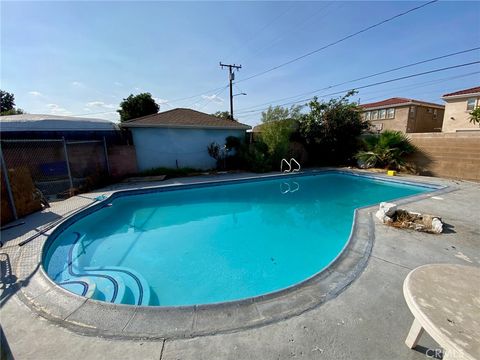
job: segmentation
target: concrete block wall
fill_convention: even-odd
[[[133,145],[113,145],[108,147],[108,153],[111,176],[114,178],[118,178],[123,176],[137,173],[137,164],[135,148]]]
[[[409,161],[413,162],[419,168],[422,175],[426,175],[467,180],[480,181],[480,132],[463,133],[432,133],[408,134],[413,144],[418,147],[420,151],[409,158]]]

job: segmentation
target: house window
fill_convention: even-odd
[[[387,109],[387,118],[389,119],[393,119],[395,116],[395,110],[394,108],[391,108]]]
[[[426,112],[427,110],[427,113],[432,113],[432,109],[431,108],[427,108]]]
[[[410,116],[413,117],[415,116],[416,108],[415,106],[411,106],[410,109]]]
[[[437,109],[433,109],[433,118],[436,119],[437,117]]]
[[[381,119],[385,119],[386,117],[386,109],[383,109],[379,111],[379,118]]]
[[[468,99],[467,100],[467,110],[474,110],[474,109],[476,105],[476,98],[470,98]]]
[[[369,121],[371,117],[371,113],[370,112],[366,112],[365,115],[365,120],[368,121]]]
[[[371,120],[377,120],[378,118],[378,111],[372,111],[371,116]]]

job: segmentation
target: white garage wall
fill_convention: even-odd
[[[176,168],[178,163],[178,168],[187,167],[199,169],[211,169],[216,167],[216,161],[208,155],[207,147],[213,142],[216,142],[221,145],[225,144],[225,138],[229,136],[235,136],[244,139],[245,135],[245,130],[202,129],[183,129],[161,128],[131,128],[134,143],[136,151],[137,161],[139,171],[142,171],[157,167]]]

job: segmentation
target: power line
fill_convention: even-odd
[[[477,50],[480,50],[480,47],[476,47],[469,49],[460,51],[440,56],[425,60],[420,61],[402,66],[391,69],[366,76],[347,81],[331,86],[332,87],[343,85],[361,80],[363,80],[377,76],[396,71],[410,67],[422,64],[429,62],[438,60],[453,56],[470,52]]]
[[[393,82],[415,77],[434,73],[453,69],[478,64],[480,63],[479,61],[472,62],[450,66],[422,72],[408,75],[392,79],[377,82],[357,87],[322,95],[322,97],[331,96],[340,94],[345,93],[352,90],[358,90],[380,85]],[[300,100],[291,102],[284,103],[276,106],[282,106],[300,103],[308,101],[314,99],[311,97]],[[268,108],[261,108],[248,111],[238,112],[238,114],[242,114],[259,112],[263,111]]]
[[[226,89],[229,85],[227,85],[220,88],[218,88],[212,89],[206,92],[191,96],[179,99],[171,100],[168,101],[168,104],[182,100],[185,100],[193,98],[207,94],[211,92],[216,91],[215,95],[218,95],[222,90]],[[79,116],[94,115],[98,115],[111,113],[115,113],[116,111],[115,109],[111,109],[113,110],[99,112],[91,113],[86,113],[70,115],[71,116]],[[194,104],[190,105],[188,106],[194,106],[192,105]]]
[[[471,72],[462,74],[448,77],[439,79],[431,80],[425,82],[415,83],[400,87],[396,87],[390,90],[379,90],[362,93],[362,98],[363,102],[371,100],[377,98],[385,98],[386,95],[391,94],[398,94],[398,90],[413,90],[438,84],[444,82],[469,76],[475,75],[480,73],[480,71]],[[383,95],[368,98],[363,100],[363,96],[367,95],[371,95],[374,94],[381,94]],[[440,91],[437,88],[435,91],[436,92]]]
[[[260,76],[295,62],[319,52],[344,41],[377,27],[413,12],[436,2],[439,0],[432,0],[428,2],[403,12],[374,24],[326,45],[291,60],[268,69],[243,79],[238,80],[237,83],[249,80],[256,77]],[[185,97],[169,100],[169,103],[173,103],[198,97],[216,91],[223,90],[224,87],[218,87],[197,94]],[[82,114],[80,115],[89,115],[104,114],[112,112],[107,110],[106,112],[102,112]]]
[[[393,93],[397,93],[399,89],[400,90],[413,89],[417,89],[428,86],[436,85],[436,84],[461,78],[478,74],[480,74],[480,71],[473,72],[465,73],[463,74],[434,80],[430,80],[425,82],[416,83],[401,87],[395,87],[395,91]],[[378,96],[372,97],[365,99],[365,101],[369,101],[374,100],[380,98],[385,98],[385,90],[376,91],[372,92],[362,93],[362,95],[369,95],[373,94],[382,93],[382,96]],[[257,116],[257,113],[264,111],[259,111],[259,112],[246,115],[243,117]],[[320,96],[321,99],[327,96]],[[434,91],[438,93],[438,89]],[[423,91],[422,94],[426,94]],[[447,90],[444,92],[448,92]],[[392,91],[388,92],[392,93]],[[433,92],[428,92],[431,93]]]
[[[465,73],[467,74],[458,75],[436,80],[432,80],[425,82],[413,84],[408,85],[400,88],[396,88],[396,90],[400,89],[404,89],[413,88],[417,88],[423,85],[431,85],[445,81],[447,81],[476,74],[480,73],[480,71],[474,71],[476,72]],[[113,113],[117,111],[111,110],[109,111],[93,113],[73,114],[69,116],[101,115],[102,114]],[[250,111],[240,111],[239,113],[240,115],[244,114],[253,115],[260,112],[264,111],[266,108],[257,109]],[[332,95],[336,95],[336,94],[345,92],[347,91],[340,91],[340,92],[329,94],[322,95],[321,97],[324,97]],[[265,104],[271,104],[271,103],[283,100],[284,99],[278,99]],[[285,104],[277,105],[279,106],[288,105],[289,103]],[[229,86],[225,86],[221,90],[225,89]],[[297,102],[302,102],[306,100],[301,100]],[[259,104],[258,107],[264,104]],[[210,103],[213,100],[209,100]],[[312,98],[308,98],[310,99],[306,99],[309,100]]]
[[[220,87],[208,90],[201,93],[197,93],[197,94],[186,97],[174,99],[167,101],[170,103],[186,100],[201,96],[202,95],[206,95],[206,94],[220,90],[223,90],[224,88],[230,86],[228,85],[226,86]]]
[[[300,29],[310,22],[314,18],[317,17],[316,19],[317,23],[321,19],[326,16],[330,9],[326,12],[323,11],[328,8],[334,4],[333,2],[329,2],[325,5],[312,14],[305,20],[299,22],[295,25],[293,25],[293,30],[290,34],[296,33]],[[258,48],[252,53],[248,56],[243,58],[241,57],[242,62],[246,62],[244,60],[250,58],[275,46],[278,41],[282,40],[285,35],[278,36],[271,40],[269,40],[268,45]],[[319,17],[316,16],[321,12],[325,12]],[[344,5],[341,3],[340,7]]]
[[[216,93],[209,99],[208,100],[202,107],[199,107],[199,110],[202,110],[210,104],[222,90],[226,89],[229,86],[226,86],[224,87]]]
[[[186,97],[179,98],[171,100],[169,100],[169,103],[179,102],[179,101],[192,99],[200,96],[220,90],[220,91],[224,89],[224,87],[220,87],[222,88],[216,88],[212,89]],[[280,14],[276,17],[269,23],[268,23],[255,33],[258,37],[258,33],[263,31],[270,26],[280,18],[287,14],[290,10],[294,8],[294,6],[289,6],[286,11]],[[247,41],[242,47],[243,49],[248,43],[252,42],[253,37]],[[324,7],[323,7],[319,10],[323,10],[331,5],[331,2]],[[238,48],[237,51],[238,53]]]
[[[270,72],[290,64],[310,56],[344,41],[387,23],[415,11],[434,3],[438,2],[438,0],[432,0],[428,2],[398,14],[362,29],[356,32],[316,49],[298,57],[263,71],[245,78],[237,81],[238,82],[243,82]]]
[[[282,101],[292,99],[303,96],[315,93],[321,91],[330,89],[335,87],[362,80],[385,74],[403,69],[430,62],[454,56],[478,50],[480,50],[480,47],[476,47],[469,49],[463,50],[448,54],[439,56],[432,58],[419,61],[387,70],[364,76],[354,79],[331,85],[325,87],[291,96],[275,100],[278,101]],[[240,114],[245,110],[273,103],[271,102],[263,103],[247,107],[238,110]]]
[[[189,102],[189,104],[184,106],[187,108],[192,107],[197,107],[201,105],[203,105],[204,102],[208,102],[209,100],[208,101],[209,96],[205,94],[201,95],[202,99],[196,99],[192,102]],[[221,88],[216,92],[211,95],[217,95],[228,87],[228,85]]]
[[[276,16],[269,22],[265,23],[262,27],[255,31],[255,36],[250,36],[249,39],[234,50],[233,54],[238,54],[239,51],[245,49],[248,44],[257,39],[258,39],[260,33],[261,33],[266,29],[269,27],[279,19],[288,13],[293,9],[294,9],[296,5],[294,4],[295,5],[288,6],[287,9]],[[231,56],[232,52],[229,51],[230,55],[226,57],[227,59],[231,58]]]

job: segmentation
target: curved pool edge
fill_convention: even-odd
[[[232,332],[265,325],[295,316],[314,308],[337,296],[353,282],[364,270],[368,262],[374,241],[374,225],[371,213],[376,209],[376,205],[355,210],[351,233],[344,250],[326,268],[308,279],[282,290],[248,299],[213,304],[172,307],[150,307],[113,304],[85,298],[71,293],[54,283],[45,272],[41,263],[43,251],[30,255],[29,263],[35,265],[30,270],[31,276],[28,280],[28,286],[22,287],[18,293],[19,298],[34,311],[43,317],[57,324],[84,335],[108,337],[147,339],[184,338]],[[437,191],[401,198],[400,203],[410,202],[447,191],[447,187],[436,186]],[[21,275],[29,270],[19,264],[17,271]],[[408,180],[409,184],[421,185],[422,184]],[[43,237],[42,242],[42,250],[47,240]]]

